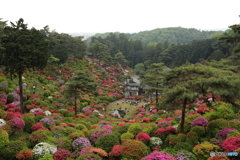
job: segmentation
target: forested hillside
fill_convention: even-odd
[[[151,43],[163,43],[167,41],[171,44],[183,44],[190,43],[194,40],[198,40],[207,39],[212,37],[216,35],[219,35],[223,33],[223,31],[203,31],[192,28],[172,27],[168,27],[170,28],[158,28],[153,30],[147,31],[143,31],[136,33],[124,33],[126,37],[130,39],[131,40],[140,40],[143,44],[144,45]],[[106,33],[98,33],[94,35],[94,37],[98,37],[105,38],[112,32],[108,32]],[[119,32],[114,32],[117,36],[121,33]],[[88,38],[88,42],[90,42],[90,38]]]

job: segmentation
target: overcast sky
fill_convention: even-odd
[[[13,22],[19,21],[19,18],[23,18],[25,23],[27,23],[29,28],[33,27],[40,29],[49,24],[50,30],[55,30],[60,33],[85,32],[113,32],[117,31],[122,32],[129,32],[129,33],[168,27],[175,27],[194,28],[203,30],[220,29],[226,29],[231,25],[240,23],[240,8],[239,10],[240,0],[1,0],[0,18]]]

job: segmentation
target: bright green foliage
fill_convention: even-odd
[[[135,136],[131,133],[127,132],[128,133],[123,133],[121,136],[121,141],[128,139],[133,139],[134,137]]]
[[[106,151],[106,152],[110,152],[113,146],[116,145],[120,144],[119,137],[118,139],[117,135],[113,134],[104,134],[106,135],[102,135],[95,143],[97,148],[100,148]]]
[[[142,132],[142,126],[141,128],[140,124],[134,123],[130,125],[128,129],[128,132],[133,134],[135,137],[138,133]]]
[[[207,134],[211,137],[215,137],[216,133],[220,130],[226,128],[230,128],[227,120],[221,119],[215,119],[217,120],[213,120],[209,122],[206,128],[206,130]]]
[[[199,137],[204,137],[206,133],[206,132],[203,126],[193,126],[195,127],[191,128],[191,132],[192,131],[198,134]]]
[[[33,132],[32,131],[31,127],[35,124],[35,122],[34,117],[29,117],[31,116],[27,117],[22,117],[22,119],[23,119],[25,123],[24,130],[25,131],[29,133]]]
[[[5,147],[9,142],[9,137],[8,133],[4,130],[1,129],[0,132],[0,143],[1,141],[0,145],[0,149],[1,151],[4,147],[5,149]]]
[[[47,154],[43,154],[45,155],[37,160],[54,160],[53,157],[53,155],[49,153],[45,153]]]

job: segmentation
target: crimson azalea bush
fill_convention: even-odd
[[[121,155],[121,150],[122,146],[120,145],[117,145],[113,146],[113,147],[110,153],[109,152],[109,156],[111,156],[116,157]]]
[[[137,140],[132,140],[128,139],[123,141],[121,150],[121,154],[124,158],[131,159],[139,159],[143,158],[143,157],[148,155],[148,150],[146,145],[142,142]]]
[[[150,141],[150,137],[149,134],[145,133],[138,133],[136,136],[136,140],[139,140],[145,143],[149,141]]]
[[[223,148],[225,152],[231,152],[235,150],[236,149],[240,148],[240,136],[236,136],[238,137],[230,137],[224,140],[222,144],[222,148]]]
[[[59,149],[53,154],[54,158],[53,156],[54,160],[67,160],[67,157],[68,159],[71,155],[71,152],[65,149]]]
[[[34,131],[42,130],[46,130],[46,129],[43,125],[42,123],[38,122],[39,123],[34,123],[36,124],[32,125],[31,129]]]

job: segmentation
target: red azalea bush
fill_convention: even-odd
[[[222,144],[222,148],[223,148],[225,152],[231,152],[235,150],[236,149],[240,148],[240,136],[235,136],[237,137],[230,137],[224,140]]]
[[[109,156],[120,156],[121,154],[121,150],[122,146],[120,145],[117,145],[113,146],[112,150],[109,154]]]
[[[65,160],[71,156],[71,152],[65,149],[59,149],[53,154],[54,158],[53,156],[54,160]]]
[[[29,159],[29,160],[33,158],[33,155],[32,150],[28,149],[23,149],[25,150],[21,150],[16,156],[16,158],[21,160],[22,159]]]
[[[146,133],[138,133],[136,136],[136,140],[139,140],[145,142],[150,141],[150,136]]]
[[[35,124],[30,128],[34,131],[41,130],[42,130],[46,129],[45,128],[42,123],[39,122]]]

